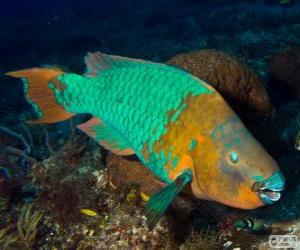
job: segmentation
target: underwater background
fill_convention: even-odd
[[[297,147],[300,142],[300,44],[300,0],[259,0],[255,1],[217,0],[212,1],[192,0],[94,0],[34,1],[3,1],[0,10],[0,230],[0,249],[269,249],[269,234],[290,234],[300,237],[300,153]],[[286,178],[286,187],[280,200],[273,205],[249,211],[230,208],[213,202],[192,199],[183,195],[175,200],[171,208],[156,228],[151,231],[147,229],[143,205],[160,186],[135,158],[122,157],[111,154],[78,130],[75,125],[89,119],[88,115],[77,116],[67,121],[49,125],[31,125],[24,121],[35,116],[33,109],[25,99],[22,82],[4,75],[10,71],[39,66],[58,65],[69,71],[81,74],[85,71],[84,58],[87,52],[95,51],[165,63],[185,69],[215,87],[243,120],[245,124],[279,164]]]

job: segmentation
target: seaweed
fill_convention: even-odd
[[[10,225],[0,230],[0,243],[2,246],[4,250],[9,249],[10,246],[14,244],[18,241],[17,234],[15,232],[11,233],[11,232],[13,229],[13,225]]]
[[[217,231],[212,230],[208,227],[207,230],[203,230],[199,232],[192,231],[192,232],[190,236],[185,242],[185,243],[181,245],[180,249],[183,250],[203,249],[204,250],[209,249],[213,250],[214,249],[222,249],[223,247],[221,234]]]
[[[35,245],[37,241],[38,227],[44,214],[40,210],[32,211],[33,205],[24,205],[22,208],[19,216],[16,225],[11,224],[0,230],[0,243],[3,247],[3,249],[12,249],[12,247],[23,249],[31,249]]]

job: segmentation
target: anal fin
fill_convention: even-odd
[[[93,138],[102,146],[106,149],[118,155],[131,155],[135,154],[135,151],[131,149],[126,140],[119,132],[112,127],[106,124],[101,120],[99,118],[93,117],[93,118],[86,122],[77,126],[77,128],[78,128],[89,136]]]
[[[191,181],[192,177],[191,171],[190,170],[186,170],[178,176],[174,181],[167,186],[162,189],[158,192],[153,195],[147,203],[145,209],[145,211],[147,219],[147,221],[148,227],[151,231],[155,226],[164,213],[181,190]]]

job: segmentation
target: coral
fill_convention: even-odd
[[[81,249],[88,249],[96,246],[129,249],[136,247],[149,248],[160,248],[170,245],[173,249],[177,241],[182,242],[187,234],[183,231],[187,229],[175,220],[191,225],[187,221],[193,207],[186,202],[176,200],[176,205],[183,209],[174,213],[175,219],[168,217],[164,217],[153,231],[148,230],[143,210],[144,206],[140,193],[144,186],[139,187],[135,182],[143,172],[137,171],[135,177],[129,175],[123,179],[117,179],[115,175],[120,176],[126,172],[117,172],[118,168],[114,167],[113,172],[104,170],[101,160],[102,156],[97,145],[96,149],[87,141],[85,136],[76,135],[63,148],[48,159],[34,165],[33,170],[34,181],[40,189],[36,202],[36,206],[43,209],[51,216],[51,220],[46,222],[47,228],[52,228],[51,232],[44,237],[44,241],[39,243],[53,247],[61,246],[67,249],[77,246]],[[82,209],[93,210],[93,216],[82,213]],[[114,163],[108,159],[111,164],[120,166],[120,159],[116,158]],[[121,180],[120,183],[112,182],[116,180]],[[150,186],[152,178],[148,177]],[[131,181],[125,178],[132,177]],[[112,176],[111,183],[108,182]],[[176,231],[171,229],[177,227]],[[144,170],[144,166],[139,166]],[[118,187],[113,187],[114,183]]]
[[[51,145],[50,144],[49,134],[46,128],[43,129],[45,136],[45,145],[48,150],[50,154],[51,155],[55,154],[54,153],[54,150],[53,150]]]
[[[131,157],[124,158],[111,155],[106,159],[107,163],[112,169],[107,172],[102,163],[104,159],[99,147],[82,135],[74,135],[67,144],[48,159],[34,165],[32,175],[40,190],[34,207],[41,209],[48,215],[43,217],[43,224],[38,228],[37,237],[31,244],[35,247],[43,249],[92,249],[96,248],[129,249],[137,248],[142,249],[173,249],[177,248],[184,249],[221,249],[229,245],[236,247],[249,247],[254,241],[254,236],[244,232],[235,232],[232,226],[232,221],[221,227],[221,221],[229,217],[228,208],[218,206],[214,203],[207,204],[203,201],[196,211],[196,202],[183,196],[175,199],[171,208],[152,231],[148,230],[144,213],[144,202],[139,194],[144,191],[150,194],[160,188],[162,184],[149,174],[147,169]],[[20,239],[29,239],[25,232],[23,227],[19,227],[20,234],[17,227],[9,228],[0,232],[1,240],[7,240],[7,245],[19,247]],[[23,225],[26,220],[26,212],[21,212],[19,218]],[[86,213],[81,213],[82,209],[93,211],[92,216]],[[210,225],[214,225],[214,230],[204,230]],[[242,215],[234,210],[235,219]],[[198,229],[198,233],[193,229],[193,225]],[[156,188],[151,187],[151,182]],[[145,182],[141,181],[148,178]]]
[[[31,205],[26,205],[22,207],[22,208],[16,224],[17,225],[10,225],[0,230],[0,243],[3,247],[3,249],[26,249],[30,250],[36,244],[37,240],[38,227],[40,223],[43,216],[42,212],[37,210],[33,212],[32,210],[33,206]]]
[[[2,211],[2,213],[8,210],[9,206],[9,202],[8,198],[4,197],[5,196],[0,196],[0,214]]]
[[[39,211],[32,212],[32,206],[22,207],[21,213],[19,216],[17,224],[18,239],[26,248],[30,249],[30,248],[34,243],[36,239],[37,233],[37,229],[38,225],[42,219],[43,213]]]
[[[11,129],[4,127],[0,127],[0,172],[0,197],[1,201],[5,201],[5,205],[1,206],[1,211],[5,212],[15,205],[19,201],[27,198],[32,194],[27,193],[29,185],[29,180],[28,171],[31,167],[31,166],[37,162],[37,160],[31,156],[32,148],[25,138],[21,133],[15,132]]]
[[[150,247],[155,247],[159,248],[167,245],[166,241],[172,237],[166,226],[161,225],[167,223],[163,219],[160,225],[152,232],[147,229],[146,219],[143,215],[143,210],[141,198],[135,186],[131,185],[126,185],[122,191],[108,188],[107,181],[108,175],[99,161],[101,154],[97,153],[100,148],[92,149],[86,144],[82,143],[87,137],[76,136],[72,139],[72,143],[68,143],[62,150],[40,164],[36,164],[33,168],[33,174],[35,181],[40,187],[40,192],[36,201],[37,206],[43,208],[50,214],[52,219],[46,223],[49,228],[53,228],[52,232],[45,236],[45,241],[40,243],[53,247],[52,248],[60,246],[66,249],[70,249],[76,247],[79,249],[88,249],[97,246],[104,248],[110,247],[111,248],[117,247],[126,249],[138,246]],[[79,211],[85,209],[93,210],[96,214],[95,216],[89,216]],[[81,150],[74,146],[74,140],[81,145]],[[73,157],[78,160],[69,160]],[[81,158],[76,158],[78,153]],[[175,241],[170,239],[170,242]]]
[[[9,146],[5,145],[3,152],[0,156],[3,157],[7,157],[7,154],[11,153],[13,151],[14,154],[19,154],[17,155],[21,158],[20,159],[18,163],[21,167],[19,173],[17,174],[25,175],[27,171],[28,165],[32,159],[29,156],[32,150],[31,146],[30,145],[25,139],[23,135],[15,132],[5,127],[0,127],[0,134],[11,137],[21,142],[23,149],[21,150],[17,150],[19,149],[12,150],[15,148],[10,148]]]
[[[26,155],[30,154],[31,150],[31,146],[29,144],[25,139],[22,134],[19,134],[9,129],[4,127],[0,127],[0,132],[17,139],[21,141],[24,148],[24,151]]]
[[[37,199],[37,206],[51,212],[54,219],[57,222],[62,226],[80,220],[80,209],[87,208],[97,211],[102,208],[101,204],[105,204],[105,196],[103,197],[101,193],[98,193],[92,188],[98,185],[103,185],[98,183],[98,179],[96,174],[101,166],[101,162],[99,162],[99,155],[95,151],[93,156],[86,151],[88,139],[86,136],[74,136],[64,147],[48,159],[34,165],[33,168],[33,173],[34,183],[39,186],[39,191]]]
[[[290,97],[295,95],[300,99],[300,89],[299,85],[300,79],[300,73],[299,69],[300,65],[300,45],[292,45],[282,51],[271,59],[270,67],[269,72],[270,70],[270,84],[274,87],[279,88],[278,92],[279,96],[278,98],[289,101]],[[286,97],[283,95],[286,94]]]
[[[180,246],[180,250],[197,250],[195,249],[203,250],[212,249],[210,250],[217,249],[222,249],[222,242],[220,233],[216,231],[213,231],[208,228],[207,230],[199,232],[192,232],[189,238]]]
[[[9,247],[14,244],[18,241],[18,237],[17,237],[16,233],[11,233],[13,226],[7,226],[7,227],[0,230],[0,243],[3,249],[3,250],[7,250],[11,248]]]
[[[184,69],[196,76],[208,82],[220,92],[224,97],[228,101],[236,107],[241,103],[261,112],[269,112],[273,109],[267,93],[261,81],[255,73],[245,65],[240,62],[237,58],[219,51],[211,50],[201,50],[177,55],[168,60],[167,63]]]
[[[127,157],[121,157],[111,153],[110,152],[107,158],[107,163],[108,173],[110,181],[111,187],[116,188],[122,189],[124,187],[129,183],[133,183],[137,185],[140,192],[142,192],[150,196],[164,186],[164,184],[157,180],[153,173],[144,166],[137,158]]]
[[[158,249],[170,245],[174,247],[174,239],[167,226],[161,223],[152,231],[148,231],[146,224],[146,220],[140,207],[137,207],[128,214],[127,206],[116,203],[111,208],[109,218],[103,226],[97,228],[95,223],[91,234],[91,229],[86,232],[82,241],[80,241],[79,246],[83,249],[89,245],[92,246],[99,246],[102,248],[113,248],[131,249],[135,248],[148,249]],[[83,229],[84,232],[88,230]]]

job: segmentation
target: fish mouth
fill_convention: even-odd
[[[258,193],[262,201],[266,204],[272,204],[279,200],[281,198],[281,194],[279,190],[267,189],[262,189],[264,190],[259,190]]]
[[[260,198],[264,204],[268,205],[272,204],[276,202],[281,198],[281,194],[280,192],[284,190],[285,182],[285,180],[281,172],[278,171],[267,179],[261,182],[258,182],[254,183],[253,190],[258,193],[258,194]]]

